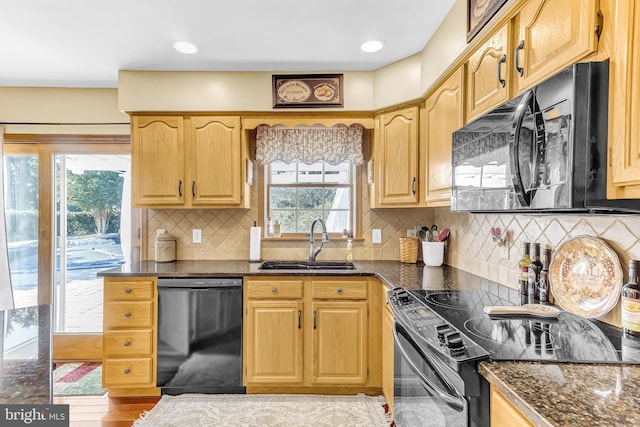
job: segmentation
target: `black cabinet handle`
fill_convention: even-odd
[[[130,346],[131,342],[129,341],[125,341],[124,344],[125,348],[126,347]]]
[[[316,321],[316,312],[314,309],[313,314],[313,329],[315,330],[317,326]]]
[[[523,76],[524,72],[524,70],[519,64],[519,51],[523,49],[524,47],[524,40],[521,40],[517,47],[516,47],[514,55],[514,64],[515,68],[520,76]]]
[[[127,318],[131,317],[131,313],[129,312],[125,312],[124,315],[125,318]]]
[[[179,180],[178,193],[179,191],[179,197],[182,197],[182,180]]]
[[[192,183],[192,197],[196,198],[195,189],[195,180],[193,180]]]
[[[336,292],[341,294],[343,291],[343,289],[342,288],[338,288],[337,290],[338,291]]]
[[[272,293],[276,293],[277,292],[277,288],[273,287],[275,288],[272,288],[271,292],[272,290]]]
[[[298,329],[301,329],[301,310],[298,310]]]
[[[133,291],[129,288],[126,288],[125,291],[125,293],[129,294]]]
[[[130,373],[130,369],[128,368],[123,371],[124,374],[128,374]]]
[[[506,80],[502,79],[501,72],[501,65],[506,62],[507,57],[506,54],[503,54],[500,59],[497,66],[497,78],[502,88],[503,87],[504,88],[506,84]]]
[[[413,196],[414,195],[416,194],[415,189],[415,185],[416,179],[417,178],[413,177],[411,187]]]

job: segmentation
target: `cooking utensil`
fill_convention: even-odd
[[[483,311],[491,316],[501,316],[505,317],[510,316],[530,316],[544,318],[557,318],[561,310],[551,306],[536,304],[525,304],[521,306],[485,306]]]
[[[442,242],[446,241],[449,237],[450,233],[450,229],[446,228],[444,228],[440,233],[438,236],[437,240],[438,242]]]

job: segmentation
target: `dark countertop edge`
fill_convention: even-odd
[[[514,391],[495,373],[491,369],[491,365],[494,363],[501,363],[499,362],[487,362],[483,361],[478,364],[478,372],[486,378],[489,383],[493,386],[524,416],[535,426],[554,427],[554,424],[551,423],[536,410],[532,407]],[[531,364],[531,362],[517,362],[520,363],[527,363]]]

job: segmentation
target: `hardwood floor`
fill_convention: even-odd
[[[70,404],[70,427],[130,427],[135,420],[145,411],[154,407],[160,397],[138,398],[109,398],[107,394],[103,396],[55,396],[53,400],[55,404]]]

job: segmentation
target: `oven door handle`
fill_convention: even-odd
[[[446,379],[442,377],[434,367],[428,356],[424,353],[414,341],[408,336],[403,327],[396,322],[393,331],[395,341],[405,360],[413,372],[425,388],[438,396],[453,409],[459,412],[464,411],[466,399],[456,392],[456,397],[452,396],[430,382],[428,378],[423,374],[413,362],[408,354],[407,350],[403,346],[399,338],[399,334],[402,334],[420,356],[433,370],[438,377],[453,390],[455,389]]]

